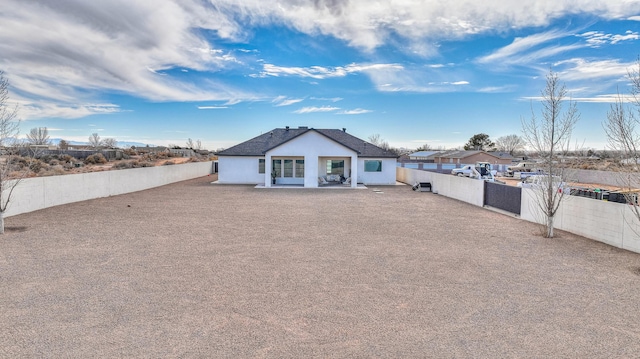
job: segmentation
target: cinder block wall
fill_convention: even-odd
[[[189,179],[205,176],[212,172],[212,161],[174,165],[98,172],[23,179],[15,188],[8,208],[5,213],[6,217],[64,204],[143,190]]]
[[[555,219],[555,228],[576,234],[620,248],[635,252],[640,253],[640,221],[633,214],[629,205],[573,196],[567,196],[561,204]],[[397,167],[397,180],[410,185],[416,182],[431,182],[435,192],[442,195],[460,200],[478,206],[484,206],[484,188],[483,181],[474,180],[430,172]],[[535,190],[523,188],[520,219],[542,224],[545,220],[540,211],[536,201]]]
[[[555,228],[570,232],[620,248],[640,253],[640,222],[633,214],[629,205],[573,196],[568,196],[563,199],[555,218]],[[537,204],[535,189],[522,189],[521,218],[536,223],[543,223],[544,219]]]
[[[476,180],[450,175],[412,169],[396,167],[396,177],[397,181],[412,185],[416,182],[431,182],[433,191],[439,194],[478,206],[484,206],[484,181]]]

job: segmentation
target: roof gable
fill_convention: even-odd
[[[266,152],[276,148],[308,132],[313,131],[335,142],[356,152],[359,157],[378,157],[397,158],[397,155],[358,138],[349,134],[345,130],[331,129],[311,129],[303,127],[298,129],[286,128],[278,128],[232,147],[218,153],[219,156],[263,156]]]

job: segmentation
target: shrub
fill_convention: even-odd
[[[107,159],[101,153],[97,153],[87,157],[84,162],[86,163],[84,164],[102,164],[107,163]]]
[[[33,173],[37,173],[36,174],[40,172],[46,164],[39,160],[34,160],[29,164],[29,168]]]
[[[41,172],[40,175],[41,176],[51,176],[64,175],[66,172],[62,165],[55,165],[57,166],[52,166],[49,170]]]
[[[119,161],[115,163],[112,168],[115,169],[127,169],[134,168],[134,163],[132,163],[137,161]]]

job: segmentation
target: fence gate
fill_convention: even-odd
[[[490,182],[485,182],[484,201],[484,205],[493,207],[519,215],[521,212],[521,188],[507,185]]]

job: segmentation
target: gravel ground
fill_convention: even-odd
[[[250,358],[369,357],[638,357],[640,350],[640,255],[562,232],[557,239],[542,238],[536,225],[430,193],[412,192],[409,186],[371,187],[367,190],[255,189],[250,186],[212,185],[213,177],[205,177],[145,191],[56,207],[6,219],[7,233],[0,237],[0,358],[42,357],[67,358],[110,357]]]

